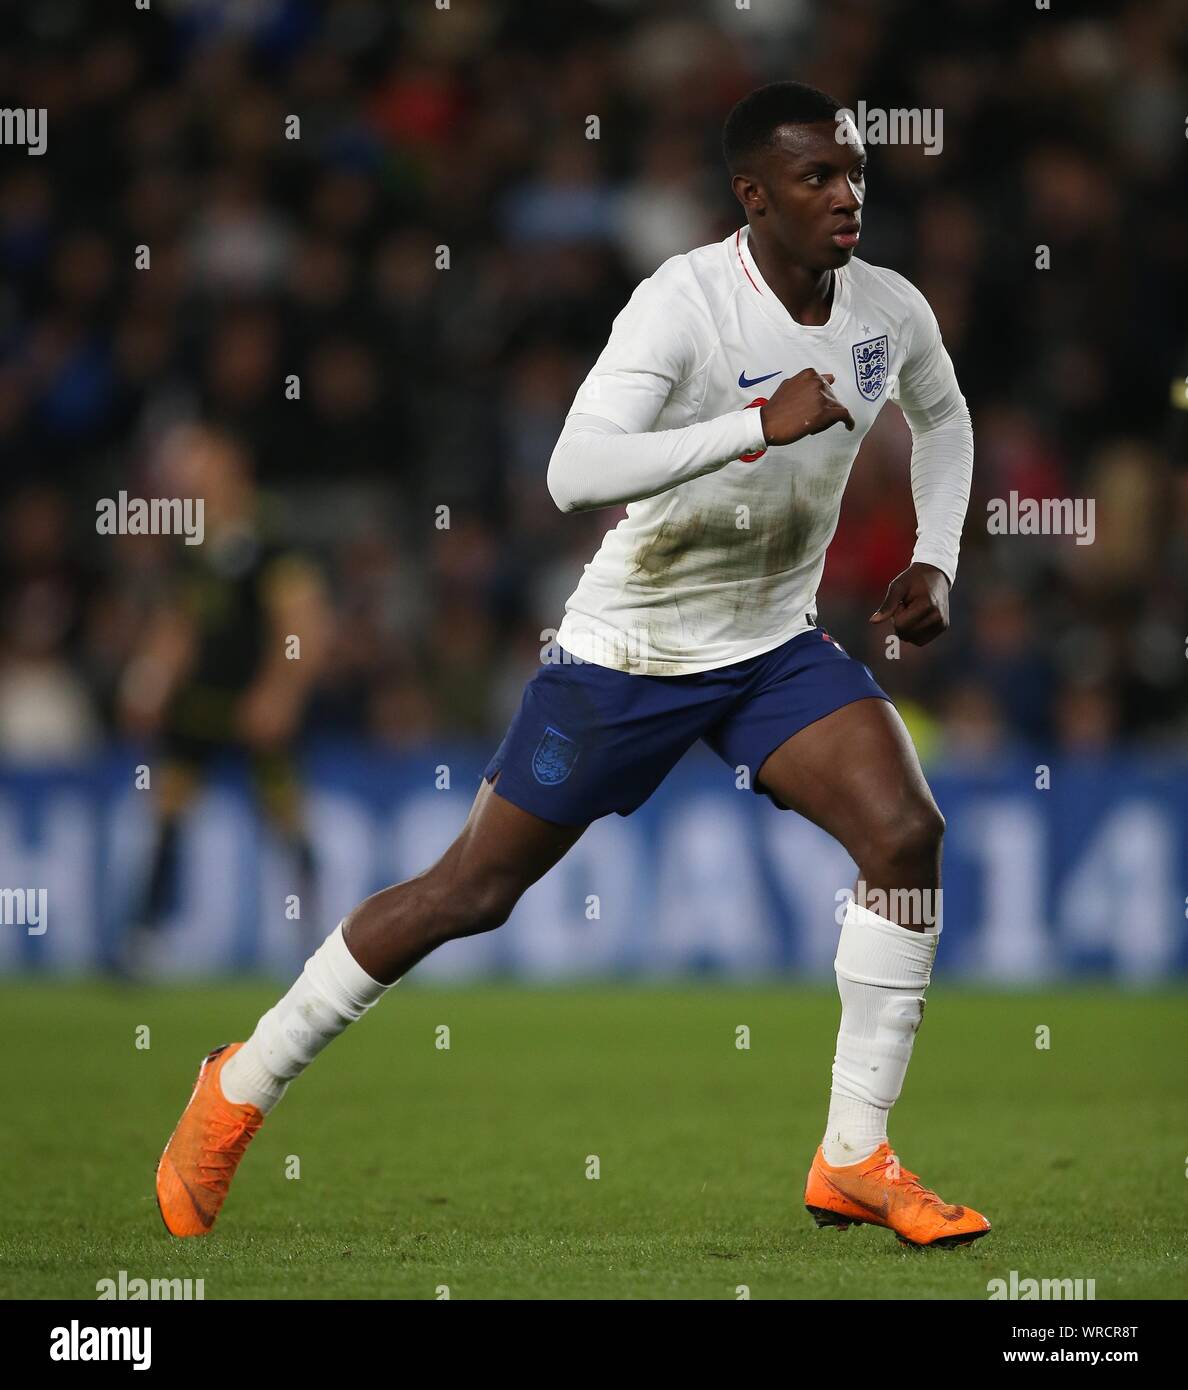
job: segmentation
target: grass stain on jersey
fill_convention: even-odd
[[[675,567],[683,556],[693,549],[699,548],[706,542],[710,518],[706,512],[693,512],[688,517],[680,519],[666,518],[653,535],[644,541],[636,552],[632,569],[633,576],[646,576],[652,579],[659,579]]]
[[[671,517],[662,522],[654,534],[644,539],[635,553],[631,575],[656,580],[688,567],[682,564],[686,556],[697,554],[696,569],[707,578],[715,567],[722,566],[713,579],[746,581],[776,576],[796,567],[807,553],[823,519],[819,508],[792,498],[776,521],[740,528],[733,506],[716,511],[695,511],[684,517]]]

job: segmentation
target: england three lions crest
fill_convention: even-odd
[[[537,781],[543,785],[556,785],[566,780],[572,771],[580,750],[576,742],[551,726],[547,726],[545,732],[536,748],[532,761],[532,772]]]
[[[857,387],[864,400],[875,401],[881,396],[885,388],[888,372],[888,339],[886,334],[854,345],[852,349]]]

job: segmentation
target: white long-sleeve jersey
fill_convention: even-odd
[[[937,566],[953,581],[970,487],[974,443],[970,418],[934,315],[920,292],[894,271],[853,260],[835,273],[831,317],[820,327],[797,323],[766,285],[748,248],[748,227],[720,242],[671,258],[638,287],[614,323],[606,346],[578,392],[550,461],[547,484],[563,511],[627,503],[627,516],[609,531],[567,603],[557,642],[579,658],[641,675],[683,675],[730,664],[775,648],[816,622],[816,593],[851,467],[863,438],[888,397],[899,402],[913,435],[911,482],[918,523],[913,560]],[[833,391],[855,420],[784,446],[765,446],[758,408],[781,383],[806,367],[835,375]]]

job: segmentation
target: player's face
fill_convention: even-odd
[[[756,179],[749,185],[754,201],[743,200],[749,211],[762,209],[765,228],[792,262],[815,271],[837,268],[849,262],[859,239],[865,188],[865,151],[852,121],[782,126],[776,131],[773,149],[764,155]]]

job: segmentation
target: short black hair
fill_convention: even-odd
[[[733,175],[741,171],[741,166],[762,150],[771,147],[775,130],[782,125],[833,122],[844,105],[820,90],[797,82],[786,81],[769,84],[753,91],[739,101],[728,115],[723,131],[723,152],[729,172]]]

